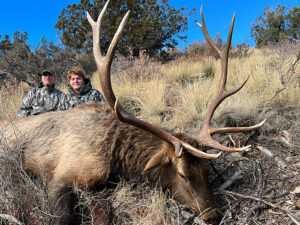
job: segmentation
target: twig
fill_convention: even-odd
[[[238,171],[234,173],[234,174],[229,180],[224,183],[217,189],[216,193],[220,192],[224,190],[230,186],[237,180],[242,178],[243,176],[242,177],[243,172],[240,170],[238,170]]]
[[[220,192],[223,194],[231,195],[239,197],[246,199],[250,199],[256,201],[265,203],[267,205],[272,207],[273,208],[278,209],[286,213],[293,221],[296,225],[300,225],[300,222],[297,220],[295,215],[294,215],[289,211],[272,203],[262,199],[252,196],[245,195],[229,191],[224,190]]]
[[[229,135],[229,137],[231,141],[233,144],[233,146],[237,148],[241,146],[238,146],[238,145],[234,139],[233,139],[231,135]]]
[[[255,210],[259,209],[263,206],[259,205],[256,205],[251,208],[249,210],[246,216],[243,221],[243,225],[247,224],[247,222],[252,213],[256,211]]]
[[[295,216],[289,213],[286,214],[290,217],[290,218],[296,225],[300,225],[300,222],[294,217]]]
[[[259,196],[261,194],[261,190],[264,182],[263,181],[262,170],[259,160],[256,160],[257,168],[258,178],[257,187],[255,193],[256,196]]]
[[[283,88],[282,88],[276,91],[275,95],[271,98],[267,101],[272,101],[279,93],[286,89],[285,87]]]
[[[295,62],[294,62],[287,72],[288,73],[293,70],[294,70],[295,66],[300,59],[300,50],[297,54]]]

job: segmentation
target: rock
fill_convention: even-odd
[[[193,225],[205,225],[204,221],[199,217],[195,217],[194,220]]]
[[[276,140],[282,143],[286,146],[288,147],[292,147],[293,146],[293,142],[291,136],[288,131],[284,130],[285,131],[280,131],[278,135],[275,137],[275,141]]]
[[[294,189],[295,190],[290,193],[297,195],[295,196],[299,196],[300,194],[300,186],[298,186]]]
[[[299,210],[300,208],[300,199],[296,200],[295,199],[294,204],[296,209]]]

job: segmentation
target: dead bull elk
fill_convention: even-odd
[[[216,46],[208,34],[201,9],[202,30],[207,41],[220,57],[222,70],[220,84],[217,94],[206,115],[199,135],[195,138],[183,133],[172,133],[134,117],[118,104],[111,86],[110,70],[114,53],[129,14],[129,12],[125,15],[109,47],[106,56],[102,56],[100,49],[100,25],[109,1],[108,0],[95,23],[87,13],[87,18],[93,29],[93,51],[99,74],[103,92],[108,103],[107,105],[92,104],[82,105],[68,111],[52,112],[19,120],[17,124],[24,138],[23,149],[23,165],[26,170],[34,175],[39,176],[45,174],[48,181],[48,194],[53,210],[58,216],[56,224],[72,224],[73,196],[71,189],[74,183],[91,188],[96,186],[101,188],[106,185],[108,181],[114,181],[118,178],[131,179],[149,180],[153,183],[159,183],[162,187],[170,190],[173,195],[178,201],[186,204],[207,220],[216,218],[217,214],[211,190],[208,185],[207,178],[209,167],[206,159],[216,159],[220,154],[209,154],[205,151],[212,148],[230,152],[250,150],[250,146],[235,148],[225,146],[212,139],[211,135],[215,134],[252,131],[262,126],[263,122],[252,127],[236,127],[214,128],[210,127],[210,122],[215,110],[222,101],[240,90],[245,84],[247,80],[239,87],[230,91],[225,89],[228,66],[228,58],[232,35],[234,20],[233,18],[226,45],[223,52]],[[12,141],[13,131],[7,132],[6,136],[8,140]]]

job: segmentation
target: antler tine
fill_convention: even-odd
[[[232,39],[233,29],[234,26],[236,13],[234,13],[231,24],[230,29],[229,31],[227,40],[223,54],[224,60],[223,64],[224,63],[227,65],[225,66],[224,64],[224,67],[227,75],[227,70],[228,62],[229,52],[231,44]],[[226,84],[226,80],[225,78],[225,82]]]
[[[196,22],[200,27],[202,30],[205,37],[207,41],[210,45],[217,53],[220,56],[218,57],[222,57],[222,52],[220,50],[213,41],[210,36],[208,32],[206,27],[205,22],[203,15],[203,4],[201,7],[200,13],[201,17],[202,25],[200,23]]]
[[[198,139],[203,145],[225,151],[244,151],[248,150],[251,146],[247,146],[242,148],[232,148],[224,146],[217,142],[212,139],[211,135],[216,133],[239,132],[251,131],[257,129],[262,126],[263,122],[254,126],[248,127],[236,127],[214,128],[210,128],[210,122],[215,111],[220,104],[228,97],[238,92],[247,82],[249,77],[237,88],[230,91],[226,91],[226,85],[228,69],[228,62],[229,52],[231,44],[233,30],[235,19],[235,12],[232,20],[230,29],[225,47],[222,52],[214,43],[210,37],[205,24],[203,14],[203,7],[201,7],[201,15],[202,25],[198,23],[199,27],[200,26],[207,41],[210,45],[218,54],[221,60],[221,77],[219,86],[218,91],[212,103],[207,112],[203,123],[202,128],[199,134]]]
[[[263,125],[266,120],[265,118],[263,121],[258,124],[254,125],[255,126],[245,127],[232,127],[216,128],[211,128],[211,133],[210,131],[211,136],[213,134],[230,133],[247,132],[255,130],[259,128]]]
[[[118,42],[121,37],[124,27],[129,15],[130,11],[127,12],[123,18],[116,33],[115,34],[107,52],[106,57],[102,56],[100,48],[101,22],[110,0],[108,0],[104,6],[96,22],[91,18],[87,11],[87,18],[92,28],[93,32],[93,52],[98,71],[100,80],[100,84],[105,97],[109,105],[113,108],[116,101],[116,98],[112,89],[111,82],[110,71],[111,65],[113,58],[114,53]]]
[[[205,24],[203,13],[203,5],[201,8],[201,15],[202,25],[200,25],[200,26],[207,41],[211,46],[218,54],[221,59],[221,78],[219,88],[216,96],[211,106],[208,111],[204,120],[203,127],[204,127],[208,128],[209,126],[210,121],[214,113],[214,112],[218,106],[222,101],[231,95],[237,92],[245,83],[236,91],[234,92],[224,92],[225,88],[227,79],[228,63],[228,59],[229,51],[231,43],[232,36],[234,23],[235,19],[235,14],[234,14],[231,25],[230,30],[224,51],[221,51],[214,43],[210,37]]]
[[[107,7],[109,1],[107,1],[98,18],[97,22],[93,21],[89,14],[87,13],[88,20],[92,27],[93,31],[93,49],[94,57],[96,62],[101,84],[102,90],[105,97],[108,103],[113,110],[120,121],[134,126],[145,130],[152,133],[165,140],[174,146],[175,152],[177,156],[181,156],[182,148],[183,147],[191,152],[198,157],[203,158],[212,159],[216,158],[221,154],[209,154],[195,148],[187,143],[180,140],[169,133],[158,127],[141,120],[135,117],[129,113],[119,105],[111,86],[110,69],[117,43],[119,40],[129,14],[129,10],[123,18],[121,23],[110,45],[105,57],[101,55],[100,48],[100,31],[101,21]]]

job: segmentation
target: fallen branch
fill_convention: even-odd
[[[237,180],[241,179],[243,176],[242,177],[243,172],[241,170],[237,170],[239,171],[235,172],[233,176],[227,181],[220,186],[215,193],[217,193],[222,191],[229,187]]]
[[[268,100],[269,101],[271,101],[279,94],[284,90],[287,88],[284,88],[286,87],[282,88],[276,91],[273,97]]]
[[[296,225],[300,225],[300,221],[298,221],[297,217],[294,215],[289,211],[272,203],[262,199],[252,196],[245,195],[229,191],[224,190],[220,192],[223,194],[225,194],[235,196],[246,199],[250,199],[255,201],[262,202],[267,205],[272,207],[273,208],[278,209],[286,213],[292,220]]]

